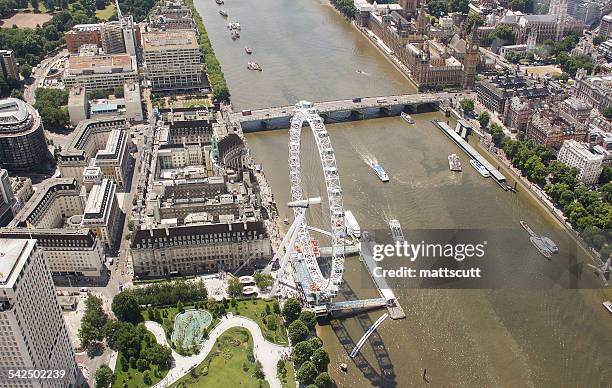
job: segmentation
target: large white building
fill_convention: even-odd
[[[88,197],[86,207],[82,217],[80,226],[94,230],[104,244],[106,248],[113,248],[118,243],[121,211],[116,196],[116,184],[112,181],[108,179],[103,179],[101,183],[93,186]]]
[[[96,119],[89,119],[81,121],[76,128],[73,139],[69,145],[61,151],[58,165],[63,177],[71,177],[81,181],[85,168],[93,165],[99,167],[105,177],[115,180],[119,185],[123,185],[126,179],[129,159],[129,137],[124,118],[118,117]]]
[[[57,298],[49,269],[40,251],[37,247],[36,240],[14,239],[0,239],[0,374],[3,378],[1,382],[3,388],[46,387],[52,388],[75,387],[77,382],[77,365]],[[18,370],[57,371],[63,374],[63,378],[7,379],[9,370]]]
[[[202,85],[203,70],[196,32],[189,30],[172,30],[166,31],[147,32],[143,34],[143,50],[145,65],[145,71],[147,79],[154,91],[185,89],[200,89]]]
[[[138,82],[138,71],[135,57],[124,54],[117,54],[115,55],[71,56],[66,67],[63,80],[66,87],[70,88],[77,85],[83,86],[88,90],[101,90],[112,89],[119,86],[123,86],[127,82]]]
[[[602,171],[602,164],[604,156],[591,153],[587,144],[578,142],[574,140],[566,140],[560,150],[557,156],[558,160],[570,166],[578,169],[578,174],[577,178],[586,185],[591,185],[597,183]]]

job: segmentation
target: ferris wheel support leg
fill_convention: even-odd
[[[280,259],[280,252],[284,251],[283,257],[279,262],[279,269],[277,273],[276,279],[270,292],[270,296],[275,296],[279,283],[284,274],[286,266],[288,263],[291,251],[291,247],[294,245],[297,238],[299,229],[304,219],[304,213],[302,213],[296,217],[293,223],[286,234],[278,250],[275,255],[273,260],[277,260]]]

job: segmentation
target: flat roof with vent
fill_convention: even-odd
[[[0,286],[12,286],[7,284],[12,277],[16,277],[20,270],[19,262],[23,260],[26,260],[33,247],[34,240],[20,239],[4,239],[0,238]],[[27,244],[31,241],[31,244]]]
[[[198,49],[198,44],[197,37],[194,31],[186,30],[178,30],[174,31],[162,31],[143,33],[143,49],[146,51],[151,51],[173,49]]]

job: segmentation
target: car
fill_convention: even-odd
[[[80,292],[87,293],[89,292],[87,291],[89,291],[87,287],[81,287],[80,290]]]

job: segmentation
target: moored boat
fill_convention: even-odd
[[[545,243],[543,242],[541,238],[534,236],[530,236],[530,241],[543,256],[549,260],[551,259],[552,254]]]
[[[606,309],[608,312],[612,314],[612,302],[610,301],[606,301],[601,304],[606,308]]]
[[[470,163],[481,175],[482,176],[486,178],[490,177],[490,173],[489,172],[484,165],[483,165],[478,161],[474,159],[472,159],[471,158]]]
[[[221,5],[225,4],[224,3],[224,0],[216,0],[216,4]]]
[[[239,38],[240,38],[240,33],[236,30],[232,30],[231,36],[233,40],[235,40]]]
[[[459,157],[455,154],[452,154],[448,156],[449,166],[450,170],[453,171],[461,172],[462,170],[461,162]]]
[[[240,30],[241,28],[241,27],[240,23],[236,22],[230,22],[227,27],[231,30]]]
[[[247,67],[247,69],[251,70],[262,71],[262,67],[256,62],[248,62]]]
[[[227,17],[228,15],[228,13],[227,12],[223,10],[219,10],[219,14],[224,17]]]
[[[414,124],[415,122],[410,115],[404,112],[401,112],[401,118],[405,121],[410,124]]]
[[[558,247],[557,246],[554,242],[553,240],[552,240],[548,237],[544,236],[540,236],[540,237],[547,247],[552,253],[558,253],[559,251]]]
[[[245,52],[248,54],[252,54],[252,49],[248,47],[245,47]]]

